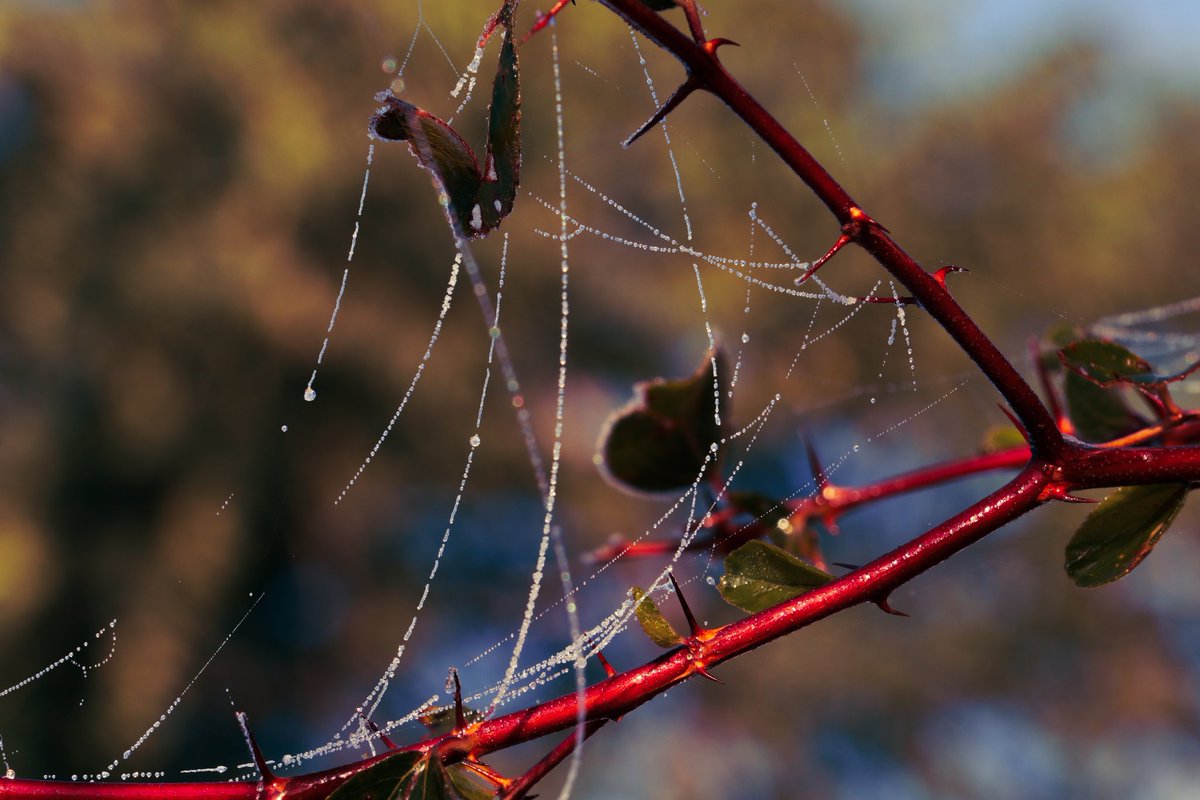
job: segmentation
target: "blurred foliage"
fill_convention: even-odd
[[[228,701],[248,708],[267,752],[296,752],[325,740],[348,718],[393,654],[415,607],[460,480],[485,362],[487,333],[463,285],[417,391],[388,440],[340,505],[335,501],[390,419],[425,351],[454,253],[427,178],[400,145],[377,143],[352,272],[312,404],[301,399],[340,284],[363,179],[374,94],[393,80],[379,65],[404,60],[419,3],[368,0],[175,3],[9,3],[0,9],[0,688],[16,684],[118,619],[115,656],[85,677],[68,665],[0,700],[5,757],[20,775],[98,771],[135,741],[171,704],[255,600],[267,594],[167,721],[118,771],[184,769],[245,760]],[[719,669],[725,687],[687,685],[589,742],[584,797],[980,797],[1165,796],[1172,785],[1200,785],[1200,597],[1196,537],[1172,536],[1129,578],[1100,592],[1078,592],[1061,573],[1062,544],[1081,512],[1052,507],[898,592],[891,600],[911,621],[860,608]],[[1112,158],[1092,158],[1073,137],[1079,109],[1105,75],[1105,49],[1076,38],[1021,66],[1011,79],[913,110],[872,88],[861,22],[834,2],[709,3],[708,32],[744,43],[721,52],[730,69],[926,264],[968,266],[953,291],[1014,357],[1057,316],[1076,321],[1198,294],[1200,107],[1186,89],[1157,94],[1141,138]],[[807,335],[835,324],[842,313],[754,291],[728,276],[704,268],[708,315],[738,363],[738,426],[780,392],[783,400],[734,487],[786,497],[809,479],[798,432],[808,430],[829,463],[865,436],[896,427],[838,467],[846,485],[969,451],[1000,415],[993,394],[970,366],[918,312],[883,359],[892,310],[875,306],[804,351],[791,378],[783,380]],[[615,531],[643,531],[662,511],[661,500],[629,500],[604,483],[591,463],[596,434],[636,381],[688,372],[708,346],[690,258],[659,258],[582,234],[571,241],[571,363],[559,517],[573,552],[587,552]],[[438,691],[443,675],[510,632],[519,618],[542,515],[509,400],[493,382],[481,449],[448,557],[381,716],[401,713]],[[568,167],[655,226],[686,239],[675,179],[659,134],[624,151],[618,143],[654,110],[629,33],[598,4],[582,3],[561,15]],[[719,104],[697,95],[671,116],[670,129],[699,249],[776,260],[781,254],[746,218],[752,203],[803,259],[824,251],[836,233],[827,214]],[[559,225],[536,199],[557,199],[549,31],[522,46],[525,174],[511,218],[503,323],[543,445],[551,438],[558,345],[558,244],[537,233]],[[398,89],[413,103],[449,118],[456,72],[466,64],[490,3],[424,3],[424,23]],[[855,512],[824,548],[830,559],[858,564],[918,532],[992,485],[992,478]],[[617,564],[580,602],[586,624],[608,609],[651,565]],[[612,233],[646,241],[649,236],[571,181],[571,213]],[[866,257],[850,252],[822,271],[842,291],[864,295],[880,277]],[[680,77],[677,65],[642,42],[660,99]],[[483,89],[454,126],[483,141]],[[640,635],[609,654],[620,668],[653,655]],[[702,587],[688,595],[716,624],[732,612]],[[496,233],[476,248],[493,286],[502,242]],[[539,656],[561,646],[564,625],[534,637]],[[903,347],[911,335],[917,390]]]

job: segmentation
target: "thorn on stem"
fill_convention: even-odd
[[[722,685],[724,682],[710,673],[705,666],[694,662],[694,666],[693,668],[695,673],[711,681]]]
[[[1032,447],[1032,441],[1030,436],[1024,425],[1008,407],[1001,404],[997,404],[1000,409],[1010,421],[1017,429],[1026,443]]]
[[[694,91],[701,85],[690,73],[687,78],[649,120],[640,127],[622,143],[622,147],[629,147],[638,139],[660,122],[672,111],[677,107]]]
[[[890,615],[904,617],[911,617],[908,613],[898,610],[891,606],[888,600],[886,596],[872,602],[881,610]]]
[[[596,655],[608,678],[616,676],[617,672],[615,668],[610,663],[603,654],[602,651],[597,651]]]
[[[813,476],[817,483],[817,496],[819,496],[821,490],[828,485],[828,479],[823,467],[816,452],[810,436],[806,432],[801,435],[810,469]]]
[[[700,626],[694,616],[681,590],[672,573],[668,571],[668,577],[673,587],[689,626],[690,634],[693,637],[700,637],[706,630]]]
[[[835,255],[847,244],[851,241],[851,235],[844,230],[835,242],[826,253],[812,263],[806,272],[794,281],[797,286],[804,284],[810,278],[826,263]]]
[[[564,9],[568,2],[567,0],[556,0],[553,6],[545,13],[539,12],[535,23],[529,31],[520,41],[522,45],[530,39],[535,34],[550,24],[559,13]],[[575,0],[568,0],[572,5],[575,5]]]
[[[235,715],[255,764],[260,774],[260,779],[265,783],[273,783],[277,777],[272,773],[262,752],[252,734],[249,727],[247,713],[238,710]]]
[[[358,714],[360,718],[370,731],[375,735],[387,746],[389,750],[395,750],[397,746],[382,730],[379,725],[365,715],[360,708]]]
[[[453,733],[458,734],[466,728],[466,720],[464,711],[460,680],[458,674],[457,669],[451,667],[450,674],[454,691],[454,701],[455,723]]]

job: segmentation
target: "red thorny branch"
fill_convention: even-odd
[[[1092,446],[1065,435],[1033,389],[952,297],[942,282],[911,258],[815,159],[721,66],[716,49],[728,40],[704,38],[691,0],[683,2],[690,28],[687,34],[640,0],[600,0],[629,24],[676,57],[686,69],[683,96],[702,89],[719,98],[770,146],[831,211],[839,226],[837,248],[856,243],[908,289],[914,301],[938,322],[994,385],[1028,436],[1030,452],[1003,456],[1024,466],[1000,488],[903,545],[829,583],[776,606],[714,630],[693,631],[684,644],[647,663],[591,685],[583,694],[589,734],[675,685],[735,657],[845,609],[864,603],[884,603],[892,591],[959,551],[1046,502],[1069,497],[1072,490],[1140,484],[1200,482],[1200,447],[1180,442],[1166,446]],[[83,798],[204,800],[267,798],[321,799],[348,779],[398,751],[394,750],[344,767],[293,777],[264,776],[262,781],[159,784],[93,783],[0,779],[0,798]],[[577,696],[574,692],[524,710],[466,725],[453,732],[399,748],[405,751],[433,752],[447,762],[467,760],[574,727],[577,720]],[[526,775],[508,785],[505,797],[519,796],[571,750],[575,736],[559,745]],[[879,495],[904,491],[902,477],[874,488]],[[916,482],[940,480],[934,467]]]

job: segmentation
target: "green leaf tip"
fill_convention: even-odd
[[[723,598],[732,605],[750,613],[762,611],[798,596],[833,580],[833,576],[772,544],[756,540],[746,543],[728,556],[725,561],[725,573],[719,581],[718,589]]]
[[[497,227],[512,210],[517,192],[521,162],[519,61],[511,28],[513,0],[507,0],[496,17],[505,27],[492,94],[484,162],[482,169],[471,146],[448,124],[432,114],[386,91],[376,98],[385,104],[375,112],[369,125],[372,136],[391,141],[408,141],[410,151],[421,166],[434,174],[446,194],[450,210],[467,238],[482,237]]]
[[[677,633],[658,608],[651,597],[639,587],[632,587],[631,593],[635,606],[635,617],[648,637],[657,645],[664,648],[671,648],[683,642],[683,638]]]
[[[1122,487],[1109,495],[1090,513],[1066,547],[1065,568],[1069,577],[1080,587],[1096,587],[1119,579],[1129,573],[1146,557],[1173,522],[1184,505],[1190,486],[1179,484],[1155,485]]]
[[[1140,386],[1154,386],[1182,380],[1200,368],[1200,363],[1194,364],[1179,373],[1164,375],[1158,374],[1147,361],[1116,342],[1104,339],[1086,339],[1072,343],[1059,350],[1059,358],[1068,369],[1098,386],[1105,387],[1121,384]]]
[[[631,492],[662,493],[690,486],[699,478],[704,479],[718,473],[722,453],[723,421],[729,410],[718,403],[726,396],[726,361],[720,348],[708,352],[695,374],[687,378],[674,380],[660,379],[635,386],[635,400],[613,414],[600,437],[599,454],[606,476],[620,488]]]

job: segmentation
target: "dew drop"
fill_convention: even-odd
[[[750,341],[750,337],[748,333],[743,333],[741,337],[742,344],[743,343],[747,343]]]
[[[316,398],[316,392],[314,388],[310,385],[305,388],[303,395],[304,400],[308,402],[313,402]]]
[[[479,446],[481,442],[481,437],[477,434],[475,434],[470,437],[469,442],[472,448],[480,447]]]
[[[285,424],[281,426],[281,431],[286,433],[288,430],[288,426]]]
[[[711,575],[706,577],[706,583],[711,586],[716,586],[716,579]]]

